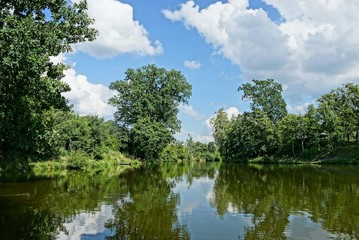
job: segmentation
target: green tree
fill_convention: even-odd
[[[154,160],[158,159],[159,156],[162,151],[168,144],[174,140],[174,139],[170,131],[160,122],[151,122],[148,118],[144,118],[135,123],[133,127],[130,132],[130,142],[131,140],[130,150],[132,154],[142,159]]]
[[[259,110],[263,111],[272,122],[277,123],[281,119],[287,114],[286,104],[281,94],[282,90],[282,85],[276,82],[272,79],[265,80],[253,80],[254,84],[248,83],[244,84],[238,88],[238,91],[243,91],[244,93],[242,99],[249,99],[253,101],[250,105],[252,111]]]
[[[267,115],[260,110],[256,110],[250,113],[244,113],[242,124],[241,142],[243,143],[241,146],[246,157],[255,157],[263,155],[273,154],[277,148],[277,138],[275,129],[273,124]]]
[[[217,111],[214,116],[211,120],[211,124],[213,128],[213,137],[218,148],[218,150],[223,157],[227,156],[229,151],[227,141],[228,143],[229,138],[228,134],[230,130],[230,125],[231,121],[228,119],[228,115],[224,110],[223,108]]]
[[[1,61],[0,68],[0,151],[7,152],[15,151],[27,154],[35,154],[46,155],[49,148],[44,141],[44,122],[43,112],[51,108],[68,110],[66,99],[60,94],[69,90],[69,86],[61,81],[66,65],[50,63],[50,56],[56,56],[61,53],[71,51],[71,44],[94,39],[97,31],[89,27],[93,22],[86,13],[86,2],[82,1],[78,3],[70,4],[65,0],[46,0],[42,1],[0,1],[0,57]]]
[[[49,145],[53,146],[53,155],[67,154],[69,152],[78,151],[97,159],[101,159],[104,153],[110,150],[119,150],[121,144],[119,130],[112,121],[105,122],[104,119],[94,115],[83,116],[70,112],[53,109],[45,113],[46,123],[46,134],[43,136]]]
[[[280,139],[280,148],[283,153],[286,153],[291,152],[292,155],[295,156],[297,155],[298,151],[296,151],[296,146],[300,137],[299,128],[301,122],[300,121],[300,116],[293,114],[289,114],[284,117],[281,120],[278,124],[278,128]],[[290,151],[287,150],[290,149]]]
[[[173,139],[171,135],[180,130],[180,121],[177,119],[178,107],[181,103],[186,104],[191,94],[191,86],[186,80],[183,74],[175,70],[167,70],[163,68],[159,68],[154,65],[148,65],[137,69],[128,69],[124,80],[113,82],[110,85],[110,89],[115,90],[119,93],[110,99],[109,103],[117,108],[115,115],[115,120],[118,125],[129,130],[130,140],[130,153],[141,158],[156,158],[168,143]]]
[[[352,83],[348,83],[324,95],[318,99],[319,107],[327,109],[327,113],[330,110],[338,119],[335,125],[341,128],[342,134],[342,138],[349,142],[355,132],[355,138],[358,142],[359,134],[359,86]],[[325,119],[322,120],[325,121]]]
[[[159,158],[161,162],[183,162],[189,160],[189,156],[188,152],[186,148],[183,144],[179,143],[173,143],[175,144],[170,144],[165,147],[161,153]]]
[[[181,72],[174,70],[167,70],[163,68],[159,68],[154,65],[148,65],[137,69],[128,69],[124,80],[110,83],[110,89],[118,91],[118,95],[113,97],[109,100],[110,104],[118,108],[115,114],[115,118],[119,125],[131,126],[143,118],[147,118],[152,122],[161,122],[173,133],[180,131],[180,122],[177,118],[178,108],[179,104],[186,103],[191,95],[191,86],[186,80],[184,76]]]

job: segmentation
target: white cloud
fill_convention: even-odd
[[[153,43],[148,39],[148,32],[139,22],[133,19],[133,8],[129,5],[116,0],[87,0],[88,4],[88,14],[90,17],[95,19],[94,27],[99,31],[99,35],[95,41],[91,42],[80,43],[75,46],[75,48],[98,58],[106,58],[125,53],[132,53],[142,55],[152,55],[161,54],[163,51],[161,44],[158,40]],[[77,0],[73,0],[75,3]]]
[[[110,97],[114,96],[114,92],[109,90],[107,87],[101,84],[94,84],[89,82],[86,76],[76,74],[75,70],[71,68],[64,72],[65,75],[63,79],[71,87],[71,91],[62,95],[68,99],[70,103],[74,105],[74,110],[81,115],[97,115],[103,117],[107,119],[112,118],[115,111],[114,107],[108,105],[107,102]]]
[[[181,129],[181,131],[174,136],[180,141],[184,141],[189,138],[188,137],[190,134],[194,140],[197,141],[201,142],[206,143],[213,141],[212,133],[211,132],[211,128],[207,127],[207,116],[197,111],[190,105],[185,105],[181,104],[179,107],[180,113],[189,116],[192,128],[191,130],[187,129]]]
[[[230,107],[228,108],[223,110],[227,113],[228,118],[231,119],[234,117],[238,116],[240,113],[238,109],[239,108],[234,107]]]
[[[273,78],[285,85],[285,96],[291,99],[292,103],[297,104],[307,97],[315,98],[333,88],[339,86],[343,83],[349,81],[359,83],[359,27],[357,23],[359,19],[359,6],[356,0],[294,0],[289,2],[280,0],[263,0],[267,4],[271,5],[278,10],[284,20],[279,23],[274,23],[263,9],[249,9],[248,0],[230,0],[226,3],[217,2],[202,9],[192,1],[187,1],[180,6],[179,10],[173,11],[167,9],[162,11],[165,17],[173,21],[182,21],[186,28],[194,28],[216,51],[240,66],[244,80]]]
[[[197,120],[200,120],[204,118],[205,116],[197,111],[195,110],[194,109],[191,105],[185,105],[181,104],[179,107],[179,110],[185,114],[192,117]]]
[[[314,104],[312,103],[310,103],[306,102],[306,103],[299,105],[295,106],[287,105],[287,111],[291,113],[303,115],[307,112],[307,109],[310,104]]]
[[[64,76],[62,80],[70,85],[71,91],[61,94],[68,99],[70,103],[74,105],[74,111],[81,115],[96,115],[108,119],[112,118],[114,113],[116,109],[113,107],[107,104],[109,98],[115,95],[115,93],[105,86],[101,84],[94,84],[89,82],[86,76],[75,73],[77,72],[72,68],[68,68],[70,69],[64,71]],[[67,54],[62,53],[57,56],[51,56],[49,60],[55,64],[63,63],[66,64]],[[73,67],[77,64],[73,62],[72,65]]]
[[[230,107],[226,109],[224,109],[225,114],[226,113],[229,120],[235,117],[242,113],[235,107]],[[213,127],[211,123],[212,119],[217,115],[214,115],[209,118],[207,118],[204,122],[204,126],[205,126],[207,131],[213,132]],[[214,140],[212,135],[208,135],[206,136],[210,136],[212,140],[209,141],[213,141]],[[207,132],[203,130],[201,130],[204,132]]]
[[[65,62],[67,59],[67,55],[64,53],[60,53],[59,55],[55,56],[50,56],[50,61],[55,64],[64,63],[65,63]]]
[[[201,63],[197,61],[193,61],[185,60],[184,62],[184,66],[191,69],[199,69],[201,67]]]
[[[200,131],[192,131],[185,129],[181,129],[181,132],[178,133],[174,135],[176,139],[183,141],[187,140],[189,135],[193,138],[194,141],[198,141],[203,143],[207,143],[213,141],[214,141],[212,134],[209,131],[208,133],[208,129],[203,129]]]
[[[230,107],[226,109],[224,109],[225,114],[226,113],[229,120],[233,118],[234,117],[238,116],[238,115],[242,113],[237,109],[239,108],[234,107]],[[205,122],[205,126],[208,126],[206,127],[212,130],[212,126],[211,121],[216,115],[212,116],[211,117],[206,119]]]

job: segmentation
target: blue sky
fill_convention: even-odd
[[[137,0],[88,0],[88,13],[96,21],[94,26],[99,30],[99,37],[94,42],[74,45],[74,53],[59,55],[53,61],[63,61],[73,67],[65,73],[64,81],[68,82],[73,90],[65,95],[74,106],[74,110],[81,114],[95,114],[110,119],[115,109],[106,105],[107,99],[115,94],[107,89],[110,82],[123,79],[126,68],[136,68],[153,63],[160,67],[181,71],[194,89],[188,106],[181,106],[179,117],[182,122],[182,132],[176,135],[182,141],[190,134],[197,140],[205,142],[212,140],[211,129],[208,123],[218,109],[223,108],[230,114],[236,114],[248,110],[248,102],[241,102],[241,93],[237,91],[238,86],[253,79],[262,79],[273,78],[284,85],[283,95],[288,104],[288,111],[295,113],[303,113],[306,106],[324,93],[347,82],[358,82],[359,48],[358,7],[355,1],[329,0],[294,0],[290,1],[274,0],[235,0],[223,1],[201,0],[196,1],[174,0],[153,0],[149,1]]]

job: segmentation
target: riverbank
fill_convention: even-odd
[[[359,164],[359,144],[350,144],[343,146],[330,152],[320,154],[313,156],[304,157],[300,156],[294,157],[283,157],[263,156],[248,160],[248,163],[267,163],[290,164]]]
[[[91,175],[96,173],[105,171],[115,175],[126,169],[139,167],[142,163],[140,161],[126,157],[122,153],[114,151],[110,151],[103,154],[103,159],[99,160],[96,160],[85,154],[80,152],[73,152],[59,157],[44,161],[25,160],[18,158],[0,161],[0,177],[8,175],[14,176],[15,175],[45,177],[63,176],[72,171],[78,171],[85,172]]]

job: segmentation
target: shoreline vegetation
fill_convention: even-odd
[[[20,158],[4,161],[0,161],[0,177],[13,176],[18,176],[27,178],[36,177],[53,177],[64,176],[69,173],[75,171],[80,171],[90,175],[101,173],[107,173],[111,175],[119,175],[124,171],[130,169],[135,169],[141,166],[142,164],[139,160],[126,157],[122,153],[114,151],[110,151],[104,154],[103,159],[97,160],[82,152],[71,152],[64,156],[59,157],[46,160],[21,160]]]
[[[270,164],[310,164],[325,165],[334,164],[351,165],[355,165],[359,164],[359,145],[354,143],[353,143],[339,148],[330,152],[325,153],[310,157],[299,157],[301,156],[296,157],[290,156],[277,157],[269,156],[271,157],[266,156],[262,156],[250,159],[243,161],[247,163]],[[233,162],[239,162],[238,160]]]
[[[292,114],[287,112],[287,105],[282,96],[282,85],[272,79],[258,80],[242,84],[237,90],[243,92],[242,100],[250,100],[250,111],[231,117],[221,108],[211,120],[214,142],[204,143],[196,141],[189,135],[185,142],[177,141],[173,135],[181,132],[181,122],[178,118],[180,105],[187,105],[192,93],[192,86],[181,72],[173,69],[168,70],[152,64],[134,69],[128,67],[123,80],[111,82],[109,88],[116,94],[109,99],[108,104],[116,108],[113,119],[109,120],[93,115],[82,116],[74,112],[73,108],[63,94],[71,90],[69,85],[63,81],[64,70],[68,68],[64,63],[53,63],[49,57],[72,51],[72,44],[94,40],[99,32],[91,27],[94,20],[87,15],[87,5],[85,0],[70,5],[67,1],[59,1],[52,5],[47,2],[14,1],[2,4],[0,18],[1,31],[0,38],[0,83],[0,175],[23,172],[42,176],[54,174],[64,174],[68,171],[78,170],[94,174],[98,172],[137,167],[143,163],[164,162],[212,161],[262,163],[351,163],[355,164],[359,162],[359,85],[348,83],[321,96],[316,103],[306,107],[306,112],[302,114]]]
[[[121,153],[115,151],[111,151],[105,155],[103,160],[96,160],[81,152],[74,152],[56,159],[52,159],[45,161],[27,161],[17,160],[9,162],[5,161],[0,161],[0,177],[13,176],[20,175],[28,178],[33,177],[56,177],[63,176],[74,171],[80,171],[89,175],[104,173],[109,175],[116,176],[127,170],[134,169],[144,166],[145,162],[135,159],[128,158]],[[359,145],[352,143],[330,152],[308,158],[302,157],[282,157],[264,156],[248,159],[240,159],[225,163],[258,164],[282,164],[305,165],[335,165],[339,164],[344,165],[355,165],[359,164]],[[191,162],[223,162],[219,155],[214,155],[206,159],[211,154],[203,152],[199,155],[193,155],[186,158],[176,156],[177,158],[166,159],[162,158],[156,163],[171,164],[185,164]]]
[[[323,95],[314,104],[309,104],[303,112],[298,114],[288,113],[287,105],[282,96],[282,85],[271,79],[257,80],[241,85],[237,90],[243,92],[242,99],[250,101],[250,111],[246,111],[236,116],[229,116],[223,109],[219,110],[211,121],[213,128],[213,136],[217,147],[224,161],[238,161],[258,163],[333,163],[351,163],[355,164],[359,162],[359,86],[352,83],[347,83]]]

